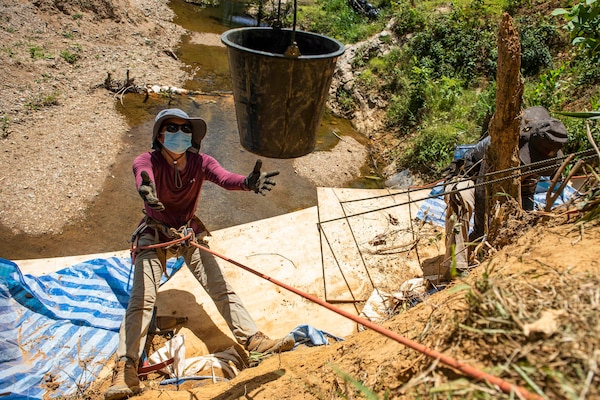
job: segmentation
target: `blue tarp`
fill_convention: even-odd
[[[44,276],[23,275],[18,266],[9,260],[0,259],[0,396],[4,399],[41,399],[46,396],[53,397],[72,395],[84,390],[95,378],[116,350],[118,343],[118,332],[129,298],[131,263],[130,258],[93,259]],[[169,277],[183,265],[182,259],[168,261]]]
[[[329,342],[327,336],[335,341],[343,341],[344,339],[306,324],[297,326],[291,333],[297,345],[303,344],[310,347],[315,346],[327,345]]]
[[[416,216],[417,219],[427,221],[439,226],[445,226],[446,205],[443,196],[443,184],[439,184],[432,189],[429,196],[438,196],[426,200],[420,208]],[[544,210],[546,202],[546,195],[551,183],[548,177],[542,177],[539,182],[536,188],[536,193],[534,196],[535,208]],[[556,200],[553,207],[564,203],[578,193],[573,187],[567,185],[561,194]],[[561,185],[559,183],[557,187]]]

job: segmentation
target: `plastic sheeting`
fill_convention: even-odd
[[[445,226],[445,217],[446,205],[443,196],[444,189],[443,184],[439,184],[432,189],[429,196],[438,196],[426,200],[420,208],[416,216],[417,219],[426,221],[438,226]],[[536,209],[544,209],[546,202],[546,195],[551,183],[548,177],[542,177],[539,182],[536,188],[536,192],[534,196],[534,201]],[[578,192],[571,186],[567,185],[558,197],[553,205],[555,207],[566,202]]]
[[[4,399],[38,399],[79,394],[96,378],[118,346],[118,331],[129,299],[131,260],[113,257],[104,259],[93,259],[44,276],[23,275],[18,266],[9,260],[0,259],[0,395]],[[168,271],[170,277],[184,264],[182,259],[168,261]]]
[[[321,330],[309,325],[304,324],[296,327],[291,333],[294,337],[297,346],[298,345],[302,344],[310,347],[315,346],[325,345],[329,344],[329,340],[326,338],[330,338],[334,341],[343,341],[344,339]]]

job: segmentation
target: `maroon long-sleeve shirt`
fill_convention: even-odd
[[[146,171],[155,185],[158,198],[166,208],[162,211],[157,211],[145,204],[145,211],[148,216],[170,227],[178,229],[187,223],[193,217],[199,200],[201,188],[206,179],[228,190],[249,190],[244,183],[245,176],[233,173],[222,167],[217,160],[207,154],[187,152],[187,160],[185,168],[179,172],[181,177],[181,188],[177,188],[174,176],[175,172],[173,165],[161,154],[160,150],[140,154],[133,162],[133,170],[138,190],[142,182],[141,172]],[[197,227],[191,226],[197,233],[201,233],[196,231]]]

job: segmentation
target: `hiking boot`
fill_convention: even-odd
[[[118,400],[127,398],[140,392],[140,384],[137,372],[137,369],[131,361],[119,360],[115,366],[113,376],[112,386],[108,388],[105,394],[105,400]]]
[[[254,352],[266,354],[278,353],[288,351],[293,349],[295,342],[293,335],[289,334],[283,338],[278,340],[273,340],[271,339],[260,331],[250,337],[246,345],[246,350],[249,352]]]

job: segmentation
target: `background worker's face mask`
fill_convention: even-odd
[[[191,147],[192,143],[191,141],[192,137],[192,133],[185,133],[180,130],[174,133],[165,132],[163,145],[170,151],[177,154],[181,154]]]

